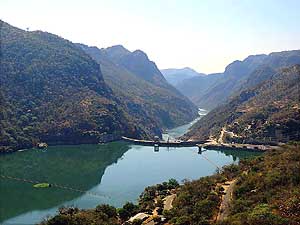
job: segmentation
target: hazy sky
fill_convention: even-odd
[[[300,49],[300,0],[154,0],[27,0],[0,0],[0,11],[1,19],[13,25],[24,29],[28,27],[32,30],[42,30],[56,34],[72,41],[100,47],[107,47],[118,44],[122,44],[130,50],[140,49],[146,52],[151,60],[155,61],[159,68],[178,68],[188,66],[205,73],[222,72],[227,64],[237,59],[241,60],[251,54],[267,53],[285,50]]]

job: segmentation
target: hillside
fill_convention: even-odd
[[[170,223],[183,225],[210,224],[228,225],[232,224],[247,225],[255,225],[259,224],[270,225],[280,225],[285,224],[294,225],[299,224],[300,196],[299,187],[300,181],[299,172],[300,152],[299,145],[287,145],[278,150],[271,151],[260,157],[241,161],[238,166],[236,165],[225,166],[220,174],[213,176],[202,178],[196,181],[188,182],[179,189],[174,204],[174,208],[165,214]],[[220,194],[225,190],[221,185],[226,183],[232,183],[233,193],[227,209],[229,213],[223,220],[217,218],[218,211],[222,211],[219,206],[221,201]]]
[[[209,113],[194,125],[190,131],[183,137],[186,139],[206,139],[210,137],[218,139],[221,133],[222,128],[224,128],[225,134],[225,141],[246,142],[261,142],[280,141],[285,142],[291,140],[299,140],[300,115],[299,108],[300,65],[296,65],[291,67],[281,69],[276,72],[270,73],[270,69],[264,70],[269,79],[262,82],[252,87],[245,89],[234,97],[227,103],[216,108]],[[252,86],[253,82],[246,82],[244,86]]]
[[[79,46],[89,54],[100,64],[105,81],[117,96],[120,102],[124,103],[129,114],[134,116],[136,123],[147,124],[154,127],[151,129],[168,128],[184,124],[188,122],[197,115],[197,109],[188,99],[178,92],[175,88],[168,84],[153,62],[149,61],[145,53],[130,52],[122,46],[116,46],[105,49],[99,49],[96,47],[90,47],[85,45],[79,44]],[[130,57],[133,62],[128,62],[129,66],[125,65],[123,58],[125,54],[127,61]],[[136,70],[131,67],[131,65],[135,65]],[[137,56],[141,54],[141,59]]]
[[[176,87],[180,84],[185,80],[195,77],[199,77],[206,76],[206,74],[196,72],[196,71],[188,67],[184,67],[186,68],[178,69],[162,69],[161,72],[167,81],[171,84]]]
[[[237,60],[228,65],[223,73],[217,74],[210,74],[202,78],[196,77],[185,80],[177,85],[176,88],[181,91],[184,95],[188,97],[199,107],[210,110],[213,109],[219,105],[225,103],[233,95],[245,88],[247,88],[269,78],[268,74],[266,74],[266,70],[276,70],[282,67],[288,67],[296,64],[300,64],[300,50],[294,50],[292,51],[287,51],[270,53],[269,55],[261,54],[263,55],[252,55],[241,61]],[[247,82],[251,86],[245,86]]]
[[[11,26],[1,20],[1,71],[0,76],[1,82],[1,118],[0,151],[24,148],[29,148],[40,142],[46,142],[50,144],[87,143],[96,143],[100,141],[114,140],[124,134],[134,136],[148,134],[138,124],[134,124],[110,89],[105,83],[99,66],[93,59],[71,42],[52,34],[40,31],[27,32]]]

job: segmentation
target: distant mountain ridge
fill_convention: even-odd
[[[121,66],[125,68],[129,71],[139,76],[147,81],[151,82],[157,85],[165,85],[166,81],[154,62],[150,61],[148,57],[144,52],[140,50],[136,50],[131,52],[125,48],[121,45],[117,45],[105,49],[101,49],[102,53],[113,62],[117,65]]]
[[[120,101],[124,102],[127,107],[127,111],[135,117],[138,123],[148,123],[153,126],[163,128],[169,128],[189,122],[191,118],[195,118],[197,114],[197,108],[185,97],[165,80],[155,64],[149,60],[146,54],[139,50],[132,52],[129,51],[122,46],[115,46],[105,49],[100,49],[81,44],[76,44],[81,48],[98,62],[103,72],[105,82],[108,84],[117,95]],[[131,63],[125,63],[130,57],[131,59]],[[135,64],[135,68],[131,67]]]
[[[177,84],[176,88],[193,101],[199,107],[211,110],[219,105],[224,103],[233,95],[243,87],[245,88],[246,83],[251,84],[247,81],[251,80],[254,81],[251,77],[255,75],[258,82],[268,78],[268,76],[264,77],[266,74],[259,76],[259,71],[262,71],[262,68],[269,68],[269,70],[275,70],[279,68],[291,66],[300,63],[300,50],[293,50],[291,51],[275,52],[270,54],[252,55],[241,61],[237,60],[229,64],[226,68],[224,72],[217,75],[213,74],[215,76],[208,75],[204,77],[190,78],[181,83]]]
[[[179,69],[162,69],[161,71],[167,81],[174,86],[177,87],[177,85],[184,81],[184,80],[195,77],[205,76],[206,74],[196,72],[196,71],[191,68],[187,67]]]

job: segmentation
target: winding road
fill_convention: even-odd
[[[225,193],[222,197],[222,201],[220,206],[218,215],[217,216],[217,221],[221,221],[225,219],[229,214],[230,211],[229,210],[232,199],[234,187],[236,183],[236,179],[230,181],[228,181],[224,184],[222,186],[224,189],[224,193]]]

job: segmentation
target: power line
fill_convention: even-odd
[[[51,187],[61,188],[60,189],[68,190],[76,192],[80,192],[81,193],[90,195],[101,198],[111,198],[110,196],[102,195],[89,191],[81,190],[82,189],[73,188],[69,186],[62,185],[53,183],[48,183],[52,186]],[[4,175],[1,174],[0,177],[4,179],[16,180],[22,182],[34,184],[45,183],[45,182],[36,181],[32,180],[27,180],[29,179],[15,177]]]
[[[215,167],[219,170],[221,171],[221,167],[214,162],[212,161],[202,154],[200,154],[202,157]],[[200,155],[194,151],[190,149],[189,150],[198,155]]]

